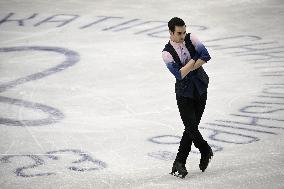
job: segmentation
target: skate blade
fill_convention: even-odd
[[[172,173],[168,173],[174,176],[179,178],[184,179],[187,174],[185,175],[177,174],[174,172],[175,173],[171,172]]]

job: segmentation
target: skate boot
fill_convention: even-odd
[[[206,168],[207,168],[210,161],[213,156],[213,153],[211,148],[210,145],[207,151],[208,152],[202,153],[201,152],[201,157],[199,167],[202,172],[204,172]]]
[[[180,178],[185,178],[185,177],[188,173],[186,169],[185,164],[180,162],[175,161],[173,164],[172,171],[173,172],[169,173]],[[178,172],[178,174],[175,173]]]

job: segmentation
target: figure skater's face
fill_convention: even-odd
[[[170,31],[171,40],[177,43],[183,43],[185,38],[186,32],[186,26],[175,26],[175,30],[174,32]]]

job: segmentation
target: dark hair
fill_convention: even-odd
[[[175,17],[171,19],[168,23],[168,27],[170,31],[174,32],[175,30],[175,26],[185,26],[185,22],[181,19],[177,17]]]

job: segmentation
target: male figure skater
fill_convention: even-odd
[[[175,87],[176,99],[181,118],[185,127],[180,143],[177,155],[173,165],[171,174],[183,178],[188,174],[185,166],[187,158],[191,149],[192,142],[194,143],[195,147],[199,149],[201,156],[199,167],[203,173],[207,167],[210,160],[213,155],[212,149],[204,139],[198,129],[198,126],[205,108],[207,97],[207,90],[209,82],[209,77],[201,66],[211,59],[210,55],[205,47],[196,37],[189,33],[186,33],[186,25],[182,19],[175,17],[168,22],[170,37],[169,43],[165,45],[162,54],[162,56],[165,63],[170,72],[175,76],[176,80]]]

